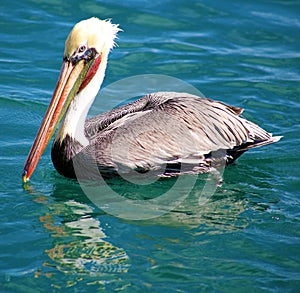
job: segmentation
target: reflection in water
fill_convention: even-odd
[[[49,258],[49,261],[45,261],[42,268],[39,268],[35,273],[35,278],[46,278],[51,282],[51,287],[58,288],[70,287],[82,281],[89,285],[94,285],[101,286],[116,279],[118,274],[123,273],[127,273],[129,266],[129,258],[123,249],[115,246],[109,242],[101,226],[100,221],[93,216],[94,210],[90,205],[73,200],[51,202],[50,198],[43,195],[39,195],[27,186],[27,190],[34,195],[34,200],[47,206],[47,213],[38,218],[43,225],[50,233],[53,238],[53,246],[45,251]],[[62,272],[66,277],[65,279],[55,277]],[[56,282],[61,279],[60,283]]]
[[[100,225],[100,222],[88,215],[93,211],[86,204],[82,204],[75,201],[68,201],[61,207],[66,210],[59,209],[60,214],[67,211],[75,215],[79,215],[79,218],[73,220],[68,222],[64,222],[62,226],[54,226],[50,217],[43,217],[40,218],[44,226],[53,231],[52,236],[56,238],[54,247],[46,251],[53,262],[46,265],[54,266],[59,270],[65,273],[95,274],[105,272],[126,272],[128,267],[123,265],[128,259],[126,253],[121,249],[114,246],[109,242],[104,240],[106,237]],[[69,241],[64,240],[69,239]]]
[[[139,221],[132,221],[128,219],[128,213],[132,213],[132,218],[138,218],[142,212],[138,210],[138,206],[134,208],[122,202],[118,204],[113,205],[113,199],[106,198],[107,195],[101,189],[97,187],[98,196],[100,201],[106,203],[109,208],[107,212],[117,215],[121,218],[125,214],[124,219],[135,225],[145,225],[149,226],[153,225],[173,227],[182,226],[186,229],[193,229],[197,228],[202,229],[204,233],[223,233],[244,228],[247,224],[247,219],[243,218],[242,214],[249,206],[247,196],[237,187],[236,182],[232,184],[225,183],[219,178],[214,178],[206,174],[196,175],[196,180],[191,181],[196,184],[189,186],[179,186],[181,193],[186,187],[186,195],[183,201],[178,204],[175,208],[171,210],[166,206],[159,206],[159,216],[144,220],[142,216]],[[155,182],[148,186],[129,183],[120,179],[115,178],[107,183],[117,194],[127,199],[143,201],[145,208],[149,207],[149,199],[157,198],[168,190],[170,190],[174,193],[178,192],[174,183],[178,178],[172,178],[162,179]],[[216,185],[211,192],[207,192],[209,184]]]
[[[94,286],[98,289],[116,288],[120,290],[133,286],[123,275],[128,274],[130,265],[138,260],[144,259],[146,267],[156,267],[159,260],[154,258],[158,247],[163,247],[166,254],[169,241],[175,241],[181,247],[188,245],[188,236],[197,237],[199,245],[208,239],[207,235],[230,233],[243,229],[250,223],[248,215],[251,215],[251,209],[259,209],[268,207],[266,201],[269,197],[266,192],[270,189],[269,182],[273,182],[273,177],[267,173],[263,172],[252,174],[248,170],[246,179],[242,183],[238,183],[240,175],[245,172],[244,168],[238,168],[226,169],[223,179],[223,183],[218,185],[213,195],[208,198],[202,191],[209,178],[205,175],[198,176],[195,184],[184,201],[171,211],[167,211],[163,216],[143,221],[137,221],[121,220],[120,225],[127,226],[117,230],[123,231],[117,237],[116,242],[121,243],[120,239],[125,239],[124,247],[117,247],[111,243],[103,230],[103,225],[100,221],[101,213],[88,199],[81,190],[78,183],[61,178],[57,178],[54,190],[50,196],[39,195],[32,190],[28,190],[34,197],[34,201],[44,205],[46,212],[38,218],[53,239],[52,246],[44,251],[47,255],[42,267],[35,271],[35,277],[40,279],[44,283],[46,279],[51,287],[64,288],[78,284]],[[150,187],[127,184],[123,181],[114,180],[110,182],[116,192],[124,193],[132,199],[139,199],[144,198],[145,203],[149,198],[153,198],[166,189],[174,188],[174,178],[158,181]],[[250,196],[241,188],[241,184],[254,184],[258,177],[261,182],[265,182],[264,188],[253,188]],[[154,239],[156,246],[151,247],[151,241],[142,249],[135,244],[138,237]],[[145,226],[154,227],[156,237],[148,233],[153,230],[144,229]],[[175,236],[171,233],[173,229],[168,230],[168,226],[177,228]],[[179,233],[185,233],[186,240],[181,242],[182,234]],[[253,202],[252,198],[257,198],[259,202]],[[127,251],[129,247],[133,247],[133,251]],[[127,253],[134,257],[130,260]],[[132,231],[132,235],[128,235],[128,231]]]
[[[159,218],[153,219],[150,221],[143,221],[142,224],[147,225],[185,226],[185,228],[194,229],[202,233],[209,234],[221,234],[245,228],[248,223],[247,219],[243,218],[242,214],[247,208],[247,199],[235,191],[224,191],[221,186],[212,197],[203,204],[199,204],[199,198],[201,201],[202,195],[202,190],[194,189],[185,200],[185,201],[172,211],[163,215]]]

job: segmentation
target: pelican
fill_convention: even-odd
[[[90,161],[94,160],[99,170],[108,173],[114,173],[131,171],[144,172],[156,170],[158,175],[168,174],[176,176],[181,165],[184,163],[190,173],[209,172],[213,162],[223,160],[227,164],[231,163],[248,149],[273,143],[279,140],[281,136],[273,136],[255,124],[241,117],[243,109],[212,100],[185,93],[169,92],[159,92],[148,94],[135,101],[87,120],[88,111],[94,100],[99,90],[104,78],[109,53],[114,46],[117,34],[120,30],[118,25],[112,24],[110,20],[103,20],[94,17],[81,21],[74,26],[66,40],[62,66],[58,80],[50,103],[27,158],[22,175],[22,181],[27,182],[34,171],[41,156],[61,120],[61,124],[53,142],[51,155],[54,166],[61,175],[71,178],[76,178],[73,162],[76,157],[88,174]]]

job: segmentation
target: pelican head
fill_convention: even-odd
[[[109,52],[114,46],[114,40],[119,30],[118,26],[113,24],[107,20],[101,20],[95,17],[85,20],[81,21],[75,25],[67,38],[65,43],[64,58],[77,58],[81,56],[86,50],[94,48],[97,52],[107,56]]]
[[[22,181],[27,182],[35,169],[40,158],[55,131],[58,124],[70,106],[71,102],[75,99],[83,95],[86,99],[85,103],[90,105],[94,99],[101,86],[104,76],[109,52],[113,48],[115,39],[119,30],[118,25],[114,25],[108,20],[101,20],[92,16],[92,18],[81,21],[75,25],[66,40],[63,61],[59,77],[49,106],[44,117],[32,147],[26,160],[22,176]]]

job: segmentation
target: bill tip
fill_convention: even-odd
[[[27,172],[25,169],[22,174],[22,182],[25,183],[29,181],[29,177],[27,177]]]

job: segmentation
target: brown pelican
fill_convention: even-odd
[[[269,144],[278,141],[280,137],[274,137],[255,124],[239,116],[243,109],[208,99],[184,93],[168,92],[161,92],[149,94],[135,101],[85,121],[89,109],[103,81],[109,53],[114,45],[114,40],[119,30],[118,26],[107,20],[103,20],[93,17],[76,24],[66,40],[62,68],[51,100],[25,164],[22,177],[23,182],[27,182],[32,174],[43,152],[51,138],[60,120],[64,118],[54,140],[52,148],[52,162],[59,173],[67,177],[76,178],[73,163],[74,158],[81,158],[82,168],[88,168],[90,158],[90,154],[94,153],[97,166],[100,170],[113,173],[122,170],[127,170],[143,172],[157,170],[161,174],[176,172],[180,164],[186,163],[190,168],[190,173],[208,172],[213,161],[223,159],[227,163],[231,163],[244,152],[250,148]]]

